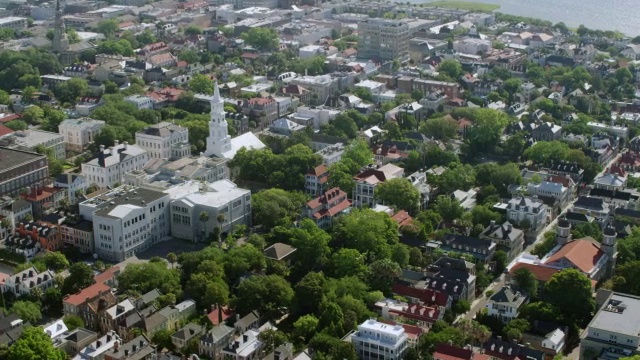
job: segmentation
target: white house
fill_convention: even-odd
[[[542,181],[539,183],[530,182],[527,186],[527,193],[532,196],[544,197],[548,198],[552,198],[556,200],[561,208],[564,208],[569,202],[571,198],[571,191],[561,183],[545,181]]]
[[[147,109],[153,109],[154,105],[154,99],[148,96],[140,95],[132,95],[124,98],[124,100],[135,105],[138,110]]]
[[[352,197],[355,206],[360,207],[365,206],[374,207],[377,203],[375,199],[375,189],[377,185],[391,179],[404,177],[404,169],[392,164],[387,164],[379,168],[368,168],[355,176],[354,177],[356,185]]]
[[[254,329],[249,329],[233,341],[225,348],[221,351],[225,360],[251,360],[258,359],[259,354],[263,347],[263,342],[258,339],[260,332]]]
[[[85,201],[80,204],[80,214],[85,220],[93,222],[93,231],[95,238],[95,252],[101,258],[112,261],[121,261],[149,248],[154,244],[168,239],[170,234],[169,213],[169,195],[159,191],[123,185],[97,197]]]
[[[562,353],[563,348],[564,350],[566,336],[565,332],[559,328],[558,328],[553,331],[547,334],[542,342],[542,348],[556,354]]]
[[[357,330],[350,339],[354,347],[358,358],[364,360],[382,359],[389,360],[402,360],[408,347],[408,339],[404,328],[400,325],[392,325],[379,322],[374,319],[370,319],[359,325]]]
[[[170,221],[173,236],[184,239],[205,241],[215,227],[219,227],[222,233],[231,231],[235,225],[251,225],[251,194],[250,190],[239,188],[229,180],[221,180],[211,183],[206,183],[195,181],[189,181],[165,190],[170,199]],[[209,219],[205,222],[200,219],[200,214],[204,212],[208,214]],[[225,220],[220,224],[217,219],[221,214]]]
[[[54,341],[63,334],[68,331],[68,328],[62,319],[59,319],[45,326],[44,327],[44,332]]]
[[[81,175],[77,174],[66,173],[62,173],[57,176],[54,181],[54,186],[67,189],[69,204],[75,204],[79,199],[78,195],[84,194],[87,187],[87,183],[85,177]]]
[[[507,220],[513,224],[516,224],[523,228],[536,232],[543,228],[546,224],[547,211],[547,207],[542,200],[537,198],[537,196],[530,197],[516,196],[508,201],[506,210],[507,216]],[[523,222],[527,222],[527,226],[523,226]]]
[[[148,152],[150,158],[176,160],[190,155],[191,149],[189,142],[189,132],[187,128],[167,122],[162,122],[146,128],[135,133],[136,145]]]
[[[520,307],[525,303],[526,297],[521,293],[507,285],[505,285],[489,298],[485,306],[487,310],[487,314],[499,318],[502,322],[506,323],[518,317]]]
[[[7,277],[0,281],[0,289],[3,293],[8,292],[12,293],[17,297],[30,295],[35,288],[39,288],[43,294],[49,287],[55,286],[55,274],[50,269],[43,272],[39,272],[33,267],[31,267],[15,274],[6,276]]]
[[[80,119],[66,119],[58,126],[58,131],[64,138],[67,149],[79,152],[83,151],[87,146],[93,142],[104,126],[105,122],[101,120],[97,120],[89,118],[82,118]]]
[[[149,161],[149,155],[147,151],[136,145],[130,145],[126,142],[119,144],[117,140],[114,146],[106,149],[101,145],[97,157],[87,162],[82,164],[82,174],[86,179],[89,184],[95,184],[102,188],[111,187],[124,181],[124,175],[130,171],[135,170],[141,170],[145,164]]]
[[[596,132],[604,132],[621,137],[621,138],[626,139],[629,137],[629,128],[623,126],[609,125],[601,123],[593,122],[587,122],[587,126]]]

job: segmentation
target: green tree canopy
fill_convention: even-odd
[[[273,320],[279,318],[285,310],[284,309],[290,306],[294,296],[294,292],[289,283],[283,278],[277,275],[256,276],[256,275],[243,280],[237,288],[236,295],[231,302],[238,314],[247,314],[256,309],[265,320]]]
[[[595,302],[592,296],[591,281],[582,273],[578,270],[574,269],[565,269],[553,275],[550,280],[546,283],[544,289],[545,299],[551,304],[557,307],[565,316],[580,325],[584,325],[590,318],[595,308]],[[566,295],[571,293],[571,297]]]
[[[514,273],[514,280],[517,286],[530,296],[537,297],[538,286],[538,282],[533,273],[529,269],[525,268],[519,268]]]
[[[11,311],[19,315],[20,318],[25,321],[34,324],[42,319],[42,315],[40,309],[40,305],[34,302],[23,300],[25,301],[16,301],[11,308]]]
[[[449,77],[452,81],[457,81],[464,73],[461,65],[459,61],[451,59],[443,60],[438,67],[438,71]]]
[[[255,27],[246,32],[245,32],[240,36],[244,39],[247,44],[252,46],[260,50],[267,51],[271,51],[276,50],[279,44],[279,37],[277,33],[274,29],[270,28]]]
[[[166,263],[163,261],[161,262],[152,262],[140,264],[134,264],[127,266],[118,279],[118,290],[122,292],[133,291],[143,294],[157,288],[164,294],[172,293],[178,296],[182,293],[180,282],[180,277],[179,272],[168,268]]]
[[[195,74],[189,82],[189,89],[195,93],[209,94],[209,95],[213,94],[214,90],[214,84],[212,80],[208,76],[201,74]]]
[[[105,37],[110,38],[114,37],[115,34],[120,30],[119,27],[119,22],[115,19],[107,19],[98,23],[97,27],[97,31],[105,35]]]
[[[79,316],[75,315],[68,315],[63,318],[63,321],[69,330],[70,331],[71,331],[77,328],[81,328],[85,327],[83,319]]]
[[[369,209],[353,209],[350,213],[338,218],[334,227],[334,241],[344,247],[355,249],[368,256],[369,259],[374,258],[386,258],[390,256],[390,246],[398,242],[398,225],[385,213],[379,213]]]
[[[376,190],[376,196],[383,204],[392,206],[397,210],[405,210],[411,213],[415,213],[419,209],[420,203],[420,194],[418,191],[408,179],[402,178],[397,178],[388,180],[379,185]]]
[[[259,224],[263,225],[267,228],[272,228],[278,225],[288,225],[299,215],[306,202],[306,195],[296,192],[290,192],[280,189],[273,188],[264,190],[252,195],[252,210],[254,218],[254,224]]]
[[[456,137],[458,128],[458,124],[454,119],[449,116],[444,116],[446,117],[431,118],[422,123],[419,128],[420,132],[426,135],[442,140],[446,140],[451,139]]]
[[[42,328],[38,327],[26,327],[22,335],[9,349],[7,358],[13,360],[65,360],[67,357],[63,351],[54,347],[50,336],[46,334]]]
[[[91,286],[94,282],[93,276],[94,278],[93,270],[86,263],[82,262],[77,262],[72,264],[69,268],[69,275],[64,281],[62,287],[62,294],[73,294],[78,292],[86,287]]]

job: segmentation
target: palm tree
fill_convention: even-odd
[[[69,209],[70,203],[68,199],[66,198],[64,198],[59,201],[59,205],[63,210],[68,211]]]
[[[8,219],[10,218],[5,218],[0,221],[0,234],[5,232],[1,231],[3,229],[5,229],[7,234],[11,232],[11,221]]]
[[[210,217],[209,218],[209,213],[205,211],[202,211],[199,216],[199,220],[203,223],[202,234],[202,239],[205,239],[206,229],[206,224],[208,221]]]
[[[37,287],[34,287],[31,292],[31,297],[37,301],[41,301],[44,294],[41,288]]]
[[[166,257],[171,264],[173,270],[174,264],[177,260],[177,255],[175,253],[171,252],[169,253],[168,253]]]
[[[226,219],[224,214],[220,213],[216,218],[218,225],[218,230],[219,228],[218,235],[218,240],[217,238],[220,248],[221,246],[221,242],[222,226]]]

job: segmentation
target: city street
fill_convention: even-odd
[[[494,292],[500,289],[505,283],[505,274],[502,274],[490,284],[479,297],[475,299],[471,305],[470,311],[457,317],[456,322],[463,318],[469,320],[473,319],[478,312],[485,307],[488,298],[484,295],[490,290]],[[559,218],[569,209],[573,207],[573,205],[578,199],[579,195],[577,195],[562,211],[559,215],[550,222],[539,234],[535,241],[524,248],[523,252],[531,252],[538,243],[544,240],[544,234],[550,231],[554,231],[556,225]],[[616,162],[620,155],[618,155],[605,165],[602,171],[596,175],[596,178],[602,175],[610,165]]]

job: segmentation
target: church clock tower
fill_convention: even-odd
[[[209,135],[207,138],[205,155],[208,156],[224,157],[224,153],[231,150],[231,138],[228,134],[227,122],[225,118],[224,103],[220,95],[218,84],[216,80],[214,87],[214,94],[211,102],[211,106],[209,128]]]

